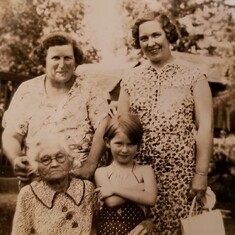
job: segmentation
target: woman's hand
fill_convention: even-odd
[[[85,161],[83,161],[81,167],[80,165],[76,167],[76,166],[71,170],[71,174],[75,176],[76,177],[83,179],[88,179],[88,180],[92,178],[97,167],[97,164],[87,160]]]
[[[134,228],[128,235],[149,235],[153,234],[154,226],[154,225],[151,219],[147,219],[143,221]]]
[[[109,113],[108,113],[111,118],[114,118],[112,117],[116,116],[117,112],[117,102],[113,101],[109,104]]]
[[[19,180],[24,181],[28,181],[29,179],[28,174],[30,170],[30,166],[28,160],[29,159],[25,156],[18,156],[20,157],[16,157],[13,161],[13,167],[14,173],[17,177]]]
[[[112,196],[113,195],[113,191],[111,185],[107,186],[105,186],[99,187],[95,189],[95,192],[99,192],[100,196],[100,199],[103,200],[108,197]]]
[[[189,196],[191,199],[197,196],[197,199],[201,200],[205,195],[207,187],[207,175],[204,175],[196,174],[196,172],[192,180],[191,187],[189,194]]]

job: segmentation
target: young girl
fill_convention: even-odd
[[[95,225],[97,231],[97,235],[126,235],[142,221],[146,219],[147,207],[155,204],[156,200],[156,193],[157,189],[155,176],[152,168],[148,165],[143,166],[135,163],[134,159],[141,141],[143,133],[143,128],[137,116],[129,114],[113,118],[110,123],[105,133],[104,138],[107,147],[110,151],[113,158],[112,162],[109,166],[98,168],[95,173],[95,180],[97,187],[96,191],[99,192],[100,199],[104,202],[101,207],[96,216]]]

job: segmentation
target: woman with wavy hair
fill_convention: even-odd
[[[205,75],[194,65],[174,57],[171,52],[170,45],[178,40],[177,30],[166,15],[158,12],[149,12],[136,21],[132,30],[134,42],[134,47],[141,50],[146,58],[145,62],[129,71],[125,75],[122,80],[118,108],[118,114],[130,112],[138,115],[144,129],[143,142],[136,157],[137,161],[141,164],[150,164],[154,170],[156,177],[158,188],[157,203],[152,209],[152,219],[155,225],[155,234],[166,235],[180,234],[180,219],[188,216],[191,202],[190,198],[196,195],[199,200],[204,195],[207,187],[207,178],[209,163],[212,153],[213,127],[213,118],[212,98],[210,88]]]

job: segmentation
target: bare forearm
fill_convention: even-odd
[[[100,159],[103,155],[105,151],[105,143],[103,139],[103,134],[104,136],[105,129],[109,120],[108,117],[101,122],[95,133],[93,138],[92,145],[87,161],[89,162],[97,165]]]
[[[129,200],[133,201],[139,204],[148,205],[152,206],[153,205],[155,204],[156,200],[156,194],[145,191],[139,190],[134,190],[136,189],[131,190],[127,188],[113,186],[113,191],[114,195],[117,195]]]
[[[119,196],[113,195],[115,196],[111,196],[106,198],[105,199],[104,201],[107,206],[112,207],[113,207],[124,204],[126,201],[125,199]]]
[[[196,145],[197,143],[197,150],[196,163],[196,167],[195,171],[200,174],[206,174],[208,173],[209,163],[212,155],[213,145],[213,128],[205,127],[201,127],[198,131],[197,140]]]
[[[13,163],[16,158],[20,156],[22,156],[21,139],[21,137],[17,135],[12,135],[4,131],[2,135],[2,143],[3,151],[6,156],[12,165],[13,167]]]

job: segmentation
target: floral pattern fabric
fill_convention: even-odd
[[[38,134],[43,133],[63,133],[68,145],[75,145],[81,154],[88,154],[90,149],[93,135],[100,121],[107,115],[109,110],[107,101],[103,98],[102,94],[97,87],[94,87],[91,81],[85,77],[77,76],[75,82],[65,98],[57,106],[49,102],[44,85],[45,79],[45,75],[43,75],[22,83],[14,95],[8,110],[5,112],[3,120],[3,127],[12,129],[15,132],[25,137],[25,146],[27,150]]]
[[[181,61],[175,61],[175,62],[164,66],[161,70],[157,70],[151,65],[147,63],[141,65],[126,74],[122,80],[121,87],[130,95],[130,111],[138,115],[144,127],[144,131],[143,142],[135,159],[141,164],[150,164],[154,170],[156,177],[158,189],[157,203],[151,210],[156,229],[155,234],[166,235],[180,234],[180,218],[187,217],[191,203],[188,199],[188,194],[191,181],[194,173],[196,161],[195,136],[196,132],[194,110],[194,103],[193,90],[196,83],[200,80],[206,78],[198,69]]]

